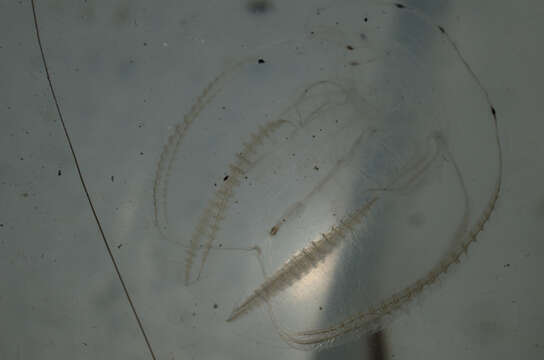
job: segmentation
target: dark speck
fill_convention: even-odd
[[[60,169],[59,168],[57,175],[60,176],[62,175],[62,173]]]
[[[85,346],[87,346],[87,343],[85,342],[81,343]]]
[[[140,155],[144,155],[144,153],[142,152],[140,152]]]
[[[348,45],[345,47],[349,50],[353,50],[354,49],[353,46],[349,45]]]
[[[314,166],[314,170],[318,171],[319,169],[319,167],[318,166]]]
[[[364,22],[368,22],[368,18],[366,16],[364,19]]]
[[[114,182],[114,177],[113,174],[111,177],[111,181]]]
[[[4,227],[4,224],[0,223],[0,227]]]
[[[504,265],[505,269],[507,267],[510,267],[510,263],[508,263]]]
[[[217,183],[214,183],[214,187],[218,186],[217,185]]]
[[[117,247],[119,250],[122,246],[122,244],[119,244]]]
[[[359,64],[360,63],[356,61],[353,61],[349,62],[349,65],[354,66],[358,66]]]
[[[438,29],[443,33],[445,33],[445,29],[441,26],[439,24]]]
[[[229,176],[230,175],[226,175],[223,179],[223,181],[224,181],[228,180]]]
[[[400,9],[405,8],[405,5],[398,3],[397,3],[394,5],[398,8],[402,8]]]
[[[321,305],[319,308],[320,311],[324,309],[323,308]]]
[[[213,306],[214,309],[217,309],[218,307],[217,303],[216,305],[215,303]]]
[[[143,46],[147,46],[147,42],[145,42],[144,41]]]
[[[259,59],[258,60],[259,65],[260,64],[264,64],[265,62],[265,60],[261,58]]]
[[[222,243],[219,243],[218,246],[219,247],[221,248],[223,246]]]
[[[252,0],[247,2],[246,8],[250,13],[255,14],[257,15],[266,13],[273,9],[273,5],[270,1],[264,0]]]

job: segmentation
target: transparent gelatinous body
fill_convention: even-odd
[[[409,304],[458,263],[487,223],[500,193],[502,164],[496,113],[486,91],[445,28],[405,5],[381,3],[365,7],[376,26],[361,28],[357,4],[331,9],[316,23],[306,22],[304,37],[257,49],[213,79],[178,126],[174,128],[158,164],[154,190],[155,223],[161,236],[177,244],[187,296],[196,301],[221,301],[223,318],[216,318],[218,328],[229,327],[236,332],[270,339],[271,329],[292,347],[318,350],[382,328],[400,308]],[[388,24],[407,21],[413,30],[409,35],[385,31]],[[201,328],[186,336],[215,336]],[[335,24],[336,12],[343,14],[341,25]],[[261,326],[263,317],[270,319],[268,328]]]

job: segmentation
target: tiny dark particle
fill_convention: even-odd
[[[122,246],[122,244],[119,244],[117,247],[119,250]]]
[[[491,111],[494,118],[496,119],[496,111],[494,107],[492,105],[491,107]]]
[[[319,169],[319,167],[318,166],[314,166],[314,170],[318,171]]]
[[[23,197],[27,197],[30,195],[26,192],[22,194]]]
[[[60,176],[62,175],[62,173],[60,169],[59,168],[57,175]]]
[[[259,65],[260,64],[264,64],[265,62],[265,60],[261,58],[259,59],[258,60]]]
[[[4,224],[2,223],[0,223],[0,227],[4,227]]]
[[[398,8],[402,8],[400,9],[405,8],[405,5],[398,3],[397,3],[394,5]]]
[[[247,180],[249,178],[247,176],[243,176],[245,177],[243,178]]]
[[[279,229],[277,225],[274,226],[270,229],[269,234],[272,236],[276,235]]]
[[[442,26],[438,25],[438,29],[443,33],[445,33],[445,30]]]
[[[366,16],[364,19],[364,22],[368,22],[368,18]]]
[[[144,153],[142,152],[140,152],[140,155],[144,155]]]
[[[360,63],[356,61],[353,61],[349,62],[349,65],[354,66],[358,66],[359,64]]]
[[[349,50],[353,50],[354,49],[353,46],[349,45],[348,45],[345,47]]]
[[[313,35],[316,33],[313,31],[311,31],[310,34]]]
[[[323,307],[321,306],[320,305],[319,310],[323,310]]]
[[[145,42],[144,41],[143,46],[147,46],[147,42]]]
[[[217,303],[216,305],[215,303],[213,306],[214,309],[217,309],[218,307]]]
[[[85,346],[87,346],[87,343],[85,342],[81,343]]]
[[[312,135],[312,138],[316,138],[316,135]]]
[[[229,176],[230,175],[226,175],[223,179],[223,181],[224,181],[228,180]]]
[[[247,3],[246,8],[249,12],[257,15],[266,13],[273,9],[273,3],[270,2],[266,0],[254,0]]]
[[[214,183],[215,188],[217,185],[217,183]]]
[[[508,263],[503,266],[505,267],[510,267],[510,264]]]
[[[219,247],[221,248],[223,245],[222,243],[219,243],[218,246]]]
[[[114,182],[114,177],[113,174],[111,177],[111,181]]]

